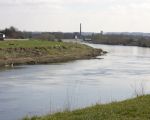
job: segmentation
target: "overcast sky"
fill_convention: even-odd
[[[68,32],[79,31],[79,25],[81,21],[83,27],[83,31],[90,32],[98,32],[101,30],[108,32],[150,32],[150,0],[0,0],[0,29],[11,26],[15,26],[21,30],[40,31],[57,31]]]

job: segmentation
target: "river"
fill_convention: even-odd
[[[65,63],[61,63],[45,65],[33,65],[17,66],[12,69],[6,69],[0,70],[0,120],[18,120],[22,118],[27,115],[29,116],[36,115],[41,115],[49,113],[53,113],[58,111],[69,110],[80,108],[93,105],[97,103],[108,103],[114,101],[119,101],[134,97],[138,94],[146,93],[150,93],[150,48],[133,47],[125,46],[91,45],[96,48],[101,48],[109,52],[107,55],[97,57],[103,59],[78,60]]]

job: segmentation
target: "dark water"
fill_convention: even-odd
[[[23,66],[18,66],[13,69],[9,70],[8,69],[0,71],[0,120],[18,120],[27,115],[31,116],[34,115],[41,115],[52,112],[60,111],[66,109],[72,109],[85,107],[93,104],[100,103],[107,103],[113,101],[118,101],[134,97],[137,93],[139,94],[143,92],[150,93],[150,48],[130,47],[118,46],[96,45],[91,45],[97,48],[102,48],[110,53],[105,56],[99,57],[104,59],[81,60],[64,63],[47,65]]]

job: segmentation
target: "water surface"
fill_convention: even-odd
[[[66,63],[61,63],[46,65],[34,65],[18,66],[11,70],[6,69],[0,71],[0,120],[18,120],[27,115],[31,116],[34,115],[41,115],[52,112],[60,111],[66,109],[71,109],[82,108],[93,104],[100,103],[107,103],[113,101],[118,101],[134,97],[137,93],[139,94],[143,92],[150,93],[150,48],[132,47],[119,46],[97,45],[90,45],[97,48],[101,48],[109,52],[107,55],[98,57],[103,59],[99,59],[83,60],[73,61]]]

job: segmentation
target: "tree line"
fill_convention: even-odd
[[[6,38],[19,39],[34,39],[47,40],[52,41],[56,40],[61,41],[61,39],[74,39],[76,34],[77,35],[79,36],[79,33],[77,32],[71,33],[55,32],[35,32],[21,31],[18,29],[12,26],[8,28],[3,29],[5,30],[0,30],[0,34],[1,33],[5,34]]]
[[[117,45],[122,45],[135,46],[150,47],[150,36],[138,35],[134,35],[118,34],[102,34],[104,35],[100,34],[93,34],[91,37],[91,39],[93,43],[102,44]]]

